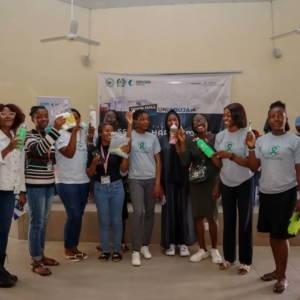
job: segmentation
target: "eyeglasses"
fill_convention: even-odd
[[[0,116],[4,118],[7,117],[15,117],[16,113],[14,112],[0,112]]]
[[[193,120],[193,124],[205,123],[207,120],[204,118],[202,118],[198,120]]]
[[[112,117],[108,116],[104,118],[106,119],[105,120],[115,121],[116,119],[116,117],[110,116]]]

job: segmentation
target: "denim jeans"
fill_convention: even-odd
[[[6,254],[6,250],[8,242],[8,237],[11,226],[15,202],[15,196],[13,192],[14,191],[0,191],[0,254]]]
[[[35,188],[27,187],[27,200],[29,212],[29,229],[28,233],[29,249],[32,260],[37,261],[42,260],[42,253],[45,247],[45,242],[46,226],[51,210],[54,194],[54,186],[50,187],[44,188]]]
[[[122,180],[118,180],[109,184],[102,184],[96,180],[94,190],[94,201],[96,205],[98,214],[98,218],[99,230],[102,244],[103,248],[103,252],[110,252],[110,237],[109,228],[111,224],[113,232],[113,252],[119,252],[121,248],[122,232],[122,215],[123,205],[125,194]]]
[[[79,245],[79,240],[81,231],[82,221],[82,216],[83,216],[89,193],[90,183],[78,184],[70,184],[58,183],[57,186],[57,191],[60,198],[63,203],[66,210],[67,215],[67,219],[64,230],[64,245],[65,249],[70,249]]]

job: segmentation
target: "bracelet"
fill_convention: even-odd
[[[248,151],[255,151],[255,147],[253,148],[248,148]]]
[[[234,153],[233,152],[230,159],[232,162],[235,158],[236,157]]]

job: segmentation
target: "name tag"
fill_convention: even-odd
[[[101,176],[101,184],[110,184],[110,176]]]
[[[53,167],[52,162],[48,162],[47,165],[47,170],[49,171],[53,170]]]

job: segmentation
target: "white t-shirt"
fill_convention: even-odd
[[[154,134],[147,132],[143,134],[139,134],[134,131],[132,133],[132,144],[131,151],[129,155],[129,174],[128,179],[140,179],[144,180],[154,178],[156,177],[156,162],[154,156],[159,153],[161,149],[158,138]]]
[[[215,147],[217,151],[223,150],[234,153],[237,156],[245,158],[248,156],[248,148],[245,142],[248,130],[244,128],[232,133],[226,129],[216,135]],[[229,159],[222,159],[222,163],[223,165],[221,169],[220,175],[222,183],[230,187],[238,186],[247,180],[251,178],[254,174],[249,168],[243,167],[237,164]]]
[[[65,147],[69,144],[71,133],[62,129],[60,132],[61,135],[55,144],[56,152],[56,183],[73,184],[82,184],[90,182],[90,180],[86,173],[87,155],[87,148],[86,144],[80,142],[79,134],[77,134],[77,146],[76,151],[74,157],[70,159],[62,155],[58,150]]]
[[[293,134],[288,132],[282,135],[276,136],[271,133],[269,133],[259,138],[256,143],[255,153],[257,158],[259,158],[261,162],[261,177],[259,183],[259,189],[262,193],[269,194],[274,194],[281,193],[297,186],[297,182],[295,166],[296,164],[300,164],[300,138]]]

